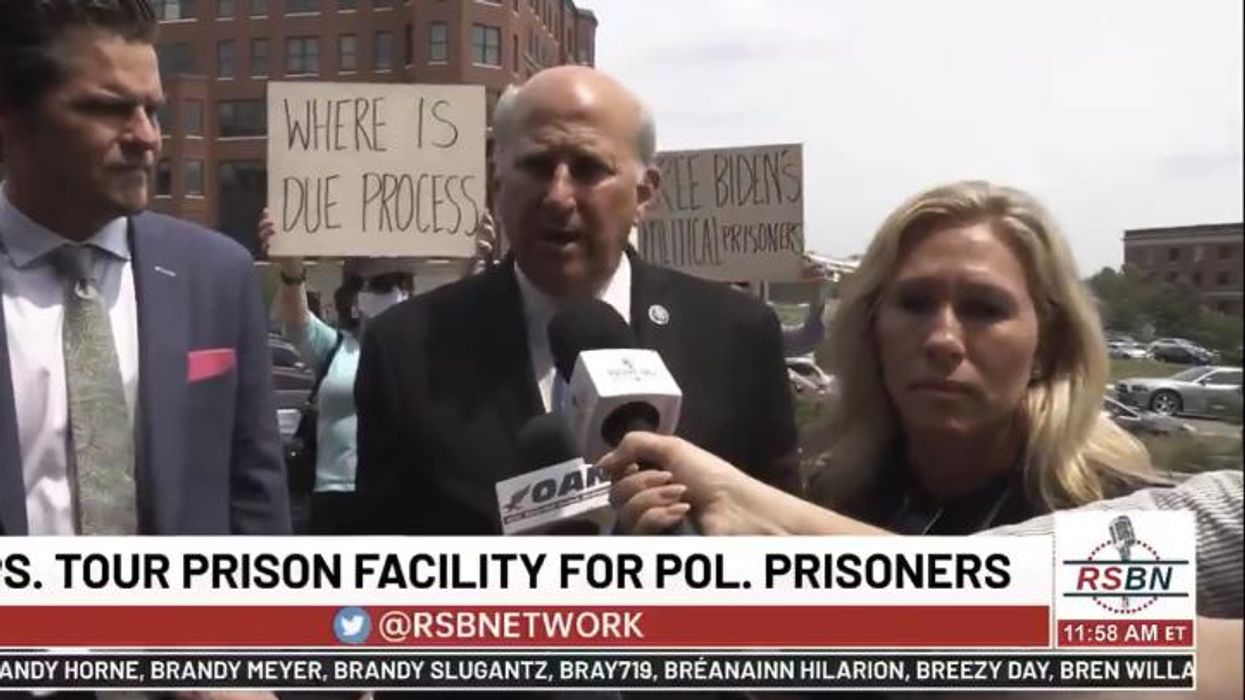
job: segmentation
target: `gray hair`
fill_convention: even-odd
[[[511,131],[513,127],[514,108],[522,86],[511,84],[505,89],[496,102],[493,113],[493,132],[495,151],[503,151],[513,135]],[[642,166],[649,167],[655,165],[656,147],[656,124],[652,114],[645,105],[637,100],[638,118],[638,125],[635,137],[636,154]]]

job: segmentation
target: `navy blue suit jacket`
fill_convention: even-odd
[[[266,319],[250,254],[242,246],[222,235],[187,222],[153,213],[131,217],[129,230],[138,312],[139,376],[136,429],[136,475],[139,492],[139,525],[141,534],[289,534],[291,527],[283,460],[271,384],[271,352],[268,345]],[[3,312],[0,306],[0,534],[21,535],[28,533],[24,484]],[[208,373],[191,370],[206,366],[190,360],[193,352],[215,349]],[[218,360],[232,352],[232,368]]]

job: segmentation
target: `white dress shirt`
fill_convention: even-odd
[[[542,291],[527,277],[516,262],[515,269],[522,300],[530,354],[533,368],[533,374],[546,411],[550,411],[552,407],[553,384],[556,373],[547,334],[547,326],[559,308],[555,298]],[[631,269],[628,257],[624,253],[612,277],[596,297],[607,303],[617,311],[628,324],[630,323],[631,281]]]
[[[4,188],[0,187],[0,291],[3,303],[5,330],[16,411],[29,535],[74,534],[73,486],[70,482],[68,446],[69,440],[67,385],[62,338],[66,281],[55,271],[48,253],[71,242],[28,218],[10,202]],[[125,217],[108,222],[86,242],[93,250],[92,272],[109,314],[131,426],[134,420],[139,368],[136,297]]]

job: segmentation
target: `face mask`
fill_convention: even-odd
[[[361,316],[365,318],[375,317],[388,308],[408,298],[408,294],[403,290],[397,288],[387,292],[381,293],[362,291],[358,293],[356,305]]]

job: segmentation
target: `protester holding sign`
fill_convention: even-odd
[[[333,293],[338,327],[331,327],[309,310],[305,286],[306,276],[302,257],[277,257],[281,284],[274,300],[284,335],[316,372],[316,387],[310,399],[313,410],[303,417],[315,421],[310,425],[300,425],[299,436],[306,442],[290,460],[291,485],[304,481],[312,482],[310,534],[343,534],[349,531],[357,459],[356,440],[356,418],[353,393],[361,326],[390,306],[409,297],[413,290],[413,264],[409,260],[394,258],[350,258],[343,269],[341,286]],[[259,227],[259,237],[265,247],[276,229],[265,208]]]
[[[545,69],[499,101],[494,121],[497,211],[511,252],[504,262],[476,276],[414,298],[370,324],[363,346],[356,389],[360,443],[358,485],[373,534],[483,534],[500,532],[495,483],[523,472],[516,448],[517,434],[529,419],[554,407],[555,372],[546,332],[549,320],[567,299],[597,297],[613,307],[631,326],[642,345],[657,350],[684,393],[678,432],[743,466],[763,480],[793,491],[799,489],[793,404],[787,386],[777,319],[769,308],[726,287],[651,265],[627,249],[628,236],[656,195],[655,127],[638,100],[614,80],[590,68],[576,66]]]
[[[300,425],[299,433],[305,443],[289,465],[293,483],[299,481],[298,471],[306,471],[312,485],[310,534],[343,534],[350,531],[357,459],[354,390],[361,333],[366,322],[414,293],[414,263],[408,258],[348,258],[342,272],[342,284],[333,295],[338,320],[335,329],[311,312],[307,302],[304,265],[301,257],[276,257],[281,284],[274,301],[285,337],[293,343],[303,358],[315,369],[317,379],[311,400],[313,410],[303,418],[315,421],[311,426]],[[477,254],[467,260],[463,274],[476,272],[480,260],[491,254],[493,238],[491,220],[487,213],[476,229]],[[276,229],[267,209],[263,210],[258,235],[265,248]]]

